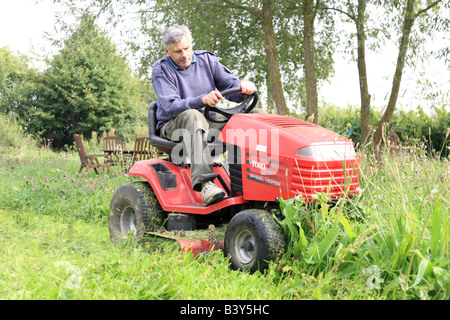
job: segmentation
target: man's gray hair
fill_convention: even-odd
[[[164,47],[164,48],[169,49],[169,46],[171,43],[176,44],[180,42],[182,40],[183,36],[186,36],[192,43],[192,36],[190,31],[188,27],[184,25],[175,25],[170,27],[169,27],[163,32],[162,39]]]

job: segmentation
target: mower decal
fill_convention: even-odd
[[[263,175],[275,175],[278,173],[279,165],[278,161],[274,159],[258,154],[254,154],[246,152],[246,164],[251,166],[251,167],[256,169],[259,170],[258,174]]]
[[[256,160],[251,160],[250,163],[252,164],[250,165],[259,169],[264,170],[266,169],[266,164],[260,162],[254,161]]]
[[[257,182],[262,183],[269,186],[277,188],[285,188],[287,182],[285,179],[285,174],[281,175],[277,173],[282,172],[289,172],[289,164],[280,163],[276,162],[276,170],[274,170],[270,158],[263,157],[264,159],[259,155],[261,162],[254,160],[247,160],[247,164],[249,165],[246,169],[248,179]],[[252,159],[252,157],[249,158]]]
[[[247,152],[245,164],[243,168],[243,186],[245,191],[244,195],[246,199],[259,200],[273,197],[274,198],[281,195],[287,196],[286,192],[289,190],[289,186],[292,178],[292,165],[286,162],[275,161],[271,158],[258,155],[251,154]],[[262,166],[258,163],[265,164],[265,169],[261,168]]]
[[[267,152],[267,146],[265,145],[257,145],[256,147],[256,151],[265,152]]]
[[[272,186],[277,188],[281,188],[281,182],[267,177],[258,176],[258,175],[251,173],[246,177],[250,180]]]

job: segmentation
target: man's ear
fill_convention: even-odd
[[[169,51],[165,48],[164,47],[165,54],[170,57],[170,55]]]

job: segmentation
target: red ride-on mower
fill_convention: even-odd
[[[249,113],[256,105],[258,97],[255,92],[241,104],[231,109],[205,107],[205,116],[212,121],[227,123],[218,135],[209,138],[209,150],[205,154],[211,157],[214,174],[204,175],[204,181],[212,181],[224,190],[226,196],[221,200],[208,206],[203,205],[200,192],[192,190],[190,175],[190,160],[186,156],[184,143],[162,139],[156,132],[156,102],[152,103],[149,109],[149,131],[151,144],[168,156],[164,159],[152,159],[137,162],[130,170],[129,175],[141,177],[142,181],[125,184],[116,191],[111,201],[109,222],[111,239],[116,243],[131,235],[145,242],[155,236],[176,240],[184,250],[191,251],[195,254],[216,249],[223,249],[234,269],[254,271],[267,268],[268,262],[281,256],[285,250],[285,241],[282,228],[272,216],[279,213],[278,199],[299,196],[312,203],[314,194],[321,192],[329,194],[334,200],[359,192],[359,161],[351,141],[329,130],[299,119],[265,113]],[[193,233],[210,228],[208,239],[186,239],[183,234]],[[226,226],[224,240],[216,240],[212,233],[215,226]],[[240,91],[239,87],[222,92],[223,96]]]

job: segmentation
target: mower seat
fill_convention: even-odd
[[[156,100],[150,104],[148,113],[149,123],[149,140],[151,145],[157,148],[162,152],[164,152],[170,155],[171,151],[181,142],[172,141],[161,137],[156,129],[157,121],[156,115],[157,105]],[[224,143],[217,140],[208,143],[209,148],[213,154],[213,156],[218,156],[218,154],[214,154],[219,150],[219,154],[225,152],[225,148]]]

